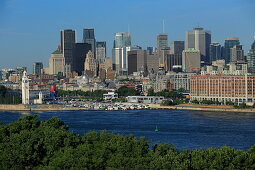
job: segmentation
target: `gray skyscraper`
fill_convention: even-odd
[[[65,65],[69,65],[69,66],[71,70],[69,71],[72,71],[73,65],[73,51],[76,41],[75,35],[75,31],[73,30],[67,29],[69,30],[61,30],[61,37],[60,52],[62,52],[65,59]]]
[[[209,59],[209,50],[211,42],[211,32],[209,31],[203,30],[203,28],[201,27],[197,27],[192,30],[187,32],[186,33],[186,43],[185,48],[195,48],[195,49],[200,51],[201,57],[201,64],[208,64],[210,60]]]
[[[104,41],[102,42],[96,42],[96,58],[99,63],[99,64],[104,62],[106,57],[106,42]]]
[[[133,72],[137,72],[141,71],[142,72],[147,73],[147,51],[145,50],[133,50],[128,52],[128,74],[133,74]]]
[[[96,57],[96,41],[95,37],[94,30],[93,28],[87,28],[83,30],[83,43],[86,43],[91,44],[92,50],[93,55],[94,53],[94,57]]]
[[[227,38],[227,40],[225,40],[224,46],[223,59],[224,59],[226,64],[229,64],[231,60],[231,53],[230,55],[231,48],[232,48],[236,45],[240,45],[239,38],[237,37],[229,37],[231,38]]]
[[[213,60],[214,61],[222,59],[222,48],[220,44],[216,42],[214,42],[210,44],[210,62],[211,64]]]
[[[160,51],[164,49],[168,48],[168,35],[166,34],[161,34],[157,35],[157,50]]]
[[[255,40],[251,46],[251,49],[249,50],[247,58],[248,62],[248,69],[250,73],[255,73]]]
[[[244,52],[242,48],[242,45],[235,45],[234,47],[230,49],[230,57],[231,57],[230,59],[232,63],[241,62],[245,62]]]
[[[33,65],[33,74],[39,77],[40,76],[41,76],[42,71],[43,67],[43,63],[41,62],[34,62]]]

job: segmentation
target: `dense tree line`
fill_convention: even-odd
[[[68,128],[59,118],[53,117],[45,121],[39,121],[37,115],[23,117],[15,122],[5,125],[0,125],[0,165],[1,169],[87,169],[255,169],[255,145],[251,147],[248,151],[243,151],[230,148],[225,146],[218,149],[213,148],[192,150],[177,150],[173,145],[163,144],[156,144],[150,148],[148,143],[144,138],[136,139],[133,135],[126,136],[104,132],[89,132],[82,136],[69,131]]]
[[[4,86],[0,85],[0,104],[20,104],[21,102],[21,96],[18,94],[12,94],[10,89],[8,89]]]
[[[174,90],[170,91],[169,90],[165,90],[158,92],[154,92],[154,90],[155,89],[152,88],[148,89],[148,96],[164,96],[165,98],[178,99],[182,99],[184,98],[182,92],[183,89],[177,90],[179,91]]]

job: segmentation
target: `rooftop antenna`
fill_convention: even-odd
[[[163,18],[163,33],[165,33],[165,22]]]
[[[128,32],[130,35],[130,24],[128,24]]]

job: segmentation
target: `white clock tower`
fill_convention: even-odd
[[[23,72],[22,83],[22,104],[29,104],[29,79],[28,79],[26,71]]]

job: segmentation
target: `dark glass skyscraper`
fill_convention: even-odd
[[[43,63],[41,62],[34,62],[33,65],[33,74],[39,77],[40,76],[41,76],[42,71],[43,67]]]
[[[171,48],[172,54],[177,54],[180,55],[178,54],[182,55],[182,53],[185,47],[184,42],[185,41],[173,41],[171,44]]]
[[[91,50],[91,44],[85,43],[76,43],[73,51],[73,56],[74,60],[73,71],[77,72],[79,76],[80,75],[83,73],[84,69],[84,63],[86,58],[86,54]]]
[[[91,50],[94,55],[95,58],[96,56],[96,41],[95,37],[94,30],[93,28],[87,28],[83,30],[83,43],[86,43],[91,44]]]
[[[249,50],[247,58],[248,64],[248,68],[249,72],[254,73],[255,73],[255,40],[251,46],[251,49]]]
[[[166,34],[161,34],[157,35],[157,51],[160,51],[167,48],[168,46],[168,35]]]
[[[240,45],[239,38],[235,37],[232,37],[228,38],[226,41],[225,39],[224,48],[223,59],[224,59],[226,64],[230,63],[231,57],[231,48],[232,48],[236,45]]]
[[[71,67],[71,72],[73,68],[73,49],[75,45],[76,41],[75,35],[75,31],[73,30],[67,29],[69,30],[61,30],[61,38],[60,51],[62,52],[65,59],[65,65],[70,65]]]
[[[213,43],[211,43],[210,46],[210,62],[211,64],[213,60],[214,61],[222,59],[222,51],[221,53],[222,48],[220,44],[215,42]]]

